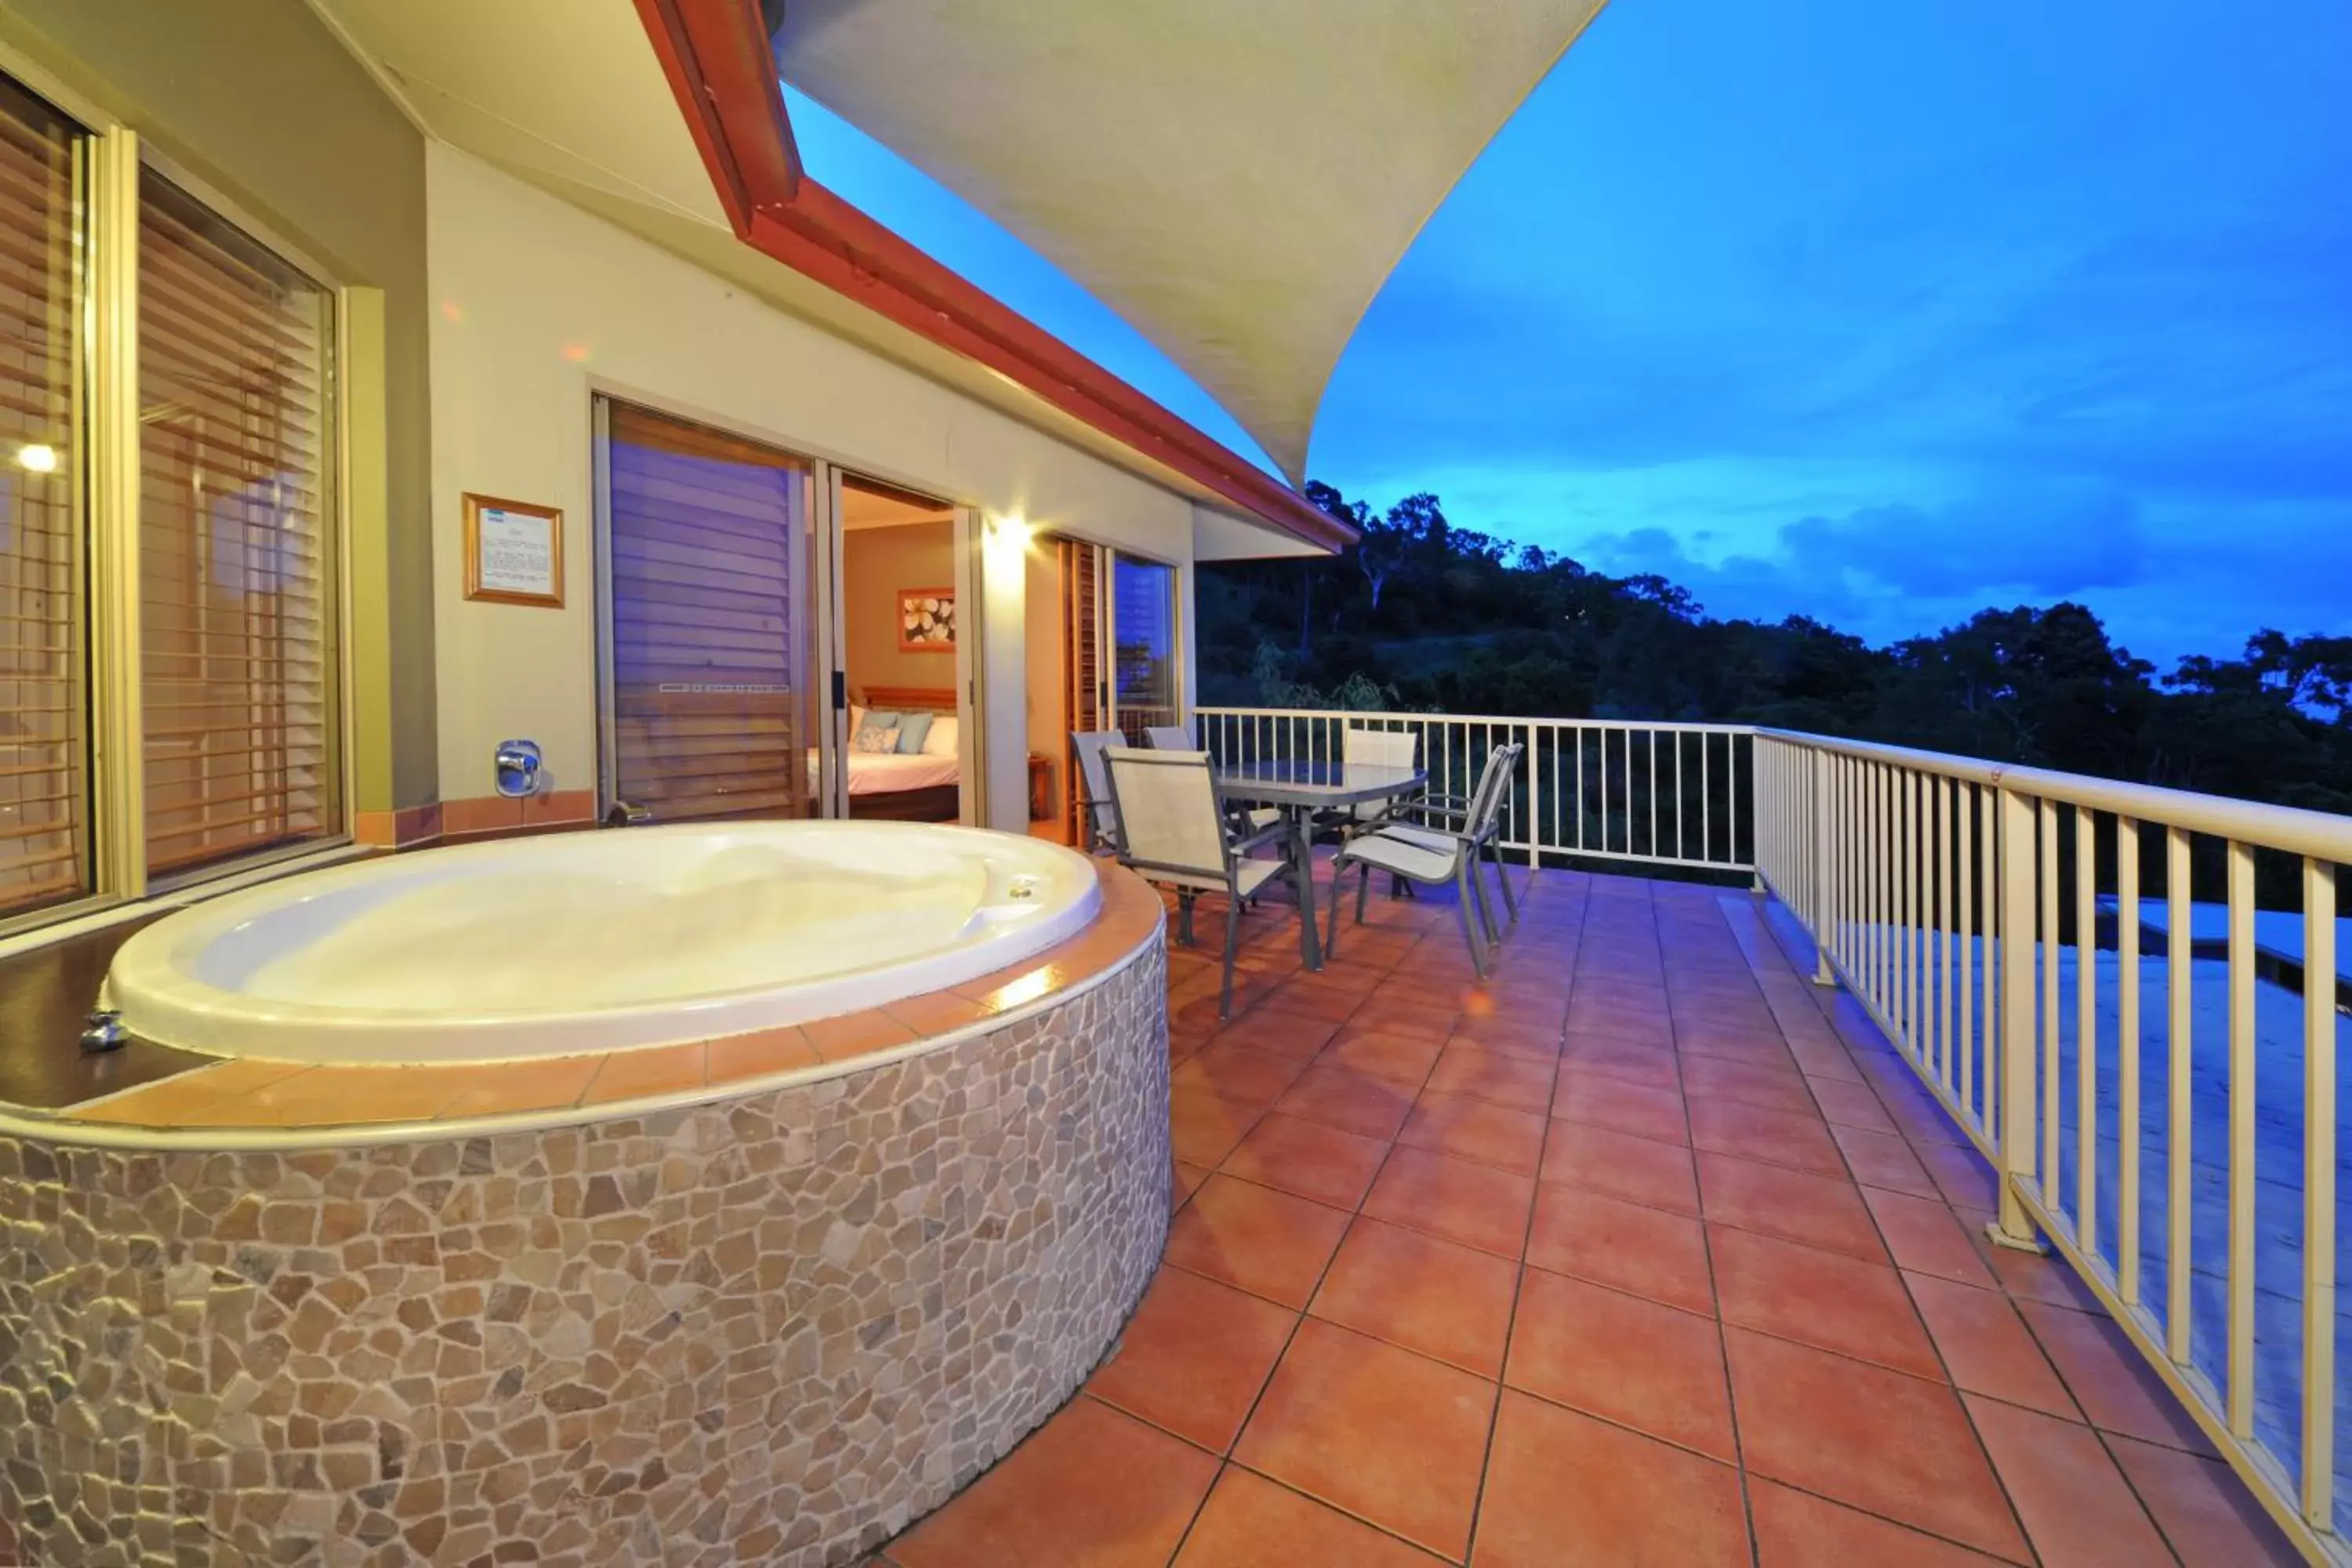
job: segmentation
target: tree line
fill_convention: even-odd
[[[2094,611],[2076,603],[1983,609],[1954,627],[1880,647],[1801,615],[1775,623],[1711,617],[1687,590],[1658,575],[1608,576],[1563,555],[1450,524],[1436,495],[1410,495],[1382,513],[1316,482],[1308,496],[1360,531],[1360,542],[1336,557],[1202,564],[1197,575],[1199,696],[1205,704],[1400,709],[1503,715],[1748,723],[1822,733],[2338,813],[2352,813],[2352,637],[2258,631],[2235,656],[2190,656],[2164,672],[2116,644]]]

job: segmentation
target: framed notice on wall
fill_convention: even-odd
[[[563,600],[562,510],[469,493],[464,496],[465,596],[468,599],[516,605],[562,607]]]

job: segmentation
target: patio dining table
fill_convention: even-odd
[[[1301,956],[1307,969],[1319,970],[1323,964],[1316,914],[1311,854],[1312,822],[1317,813],[1404,796],[1426,788],[1428,773],[1421,768],[1348,762],[1269,761],[1217,765],[1213,774],[1220,798],[1232,803],[1267,805],[1281,810],[1289,823],[1294,854],[1302,871],[1297,880],[1301,910]]]

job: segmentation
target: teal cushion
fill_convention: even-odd
[[[898,716],[897,752],[901,754],[917,754],[920,752],[936,716],[929,712],[909,712]]]

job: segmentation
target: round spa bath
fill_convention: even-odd
[[[1110,1345],[1157,1266],[1169,1214],[1167,1004],[1160,901],[1131,874],[1019,837],[921,825],[791,823],[576,833],[389,857],[235,892],[157,921],[120,950],[107,990],[134,1037],[195,1053],[177,1075],[42,1115],[0,1111],[0,1510],[37,1562],[112,1562],[92,1542],[207,1563],[853,1563],[991,1465],[1073,1393]]]

